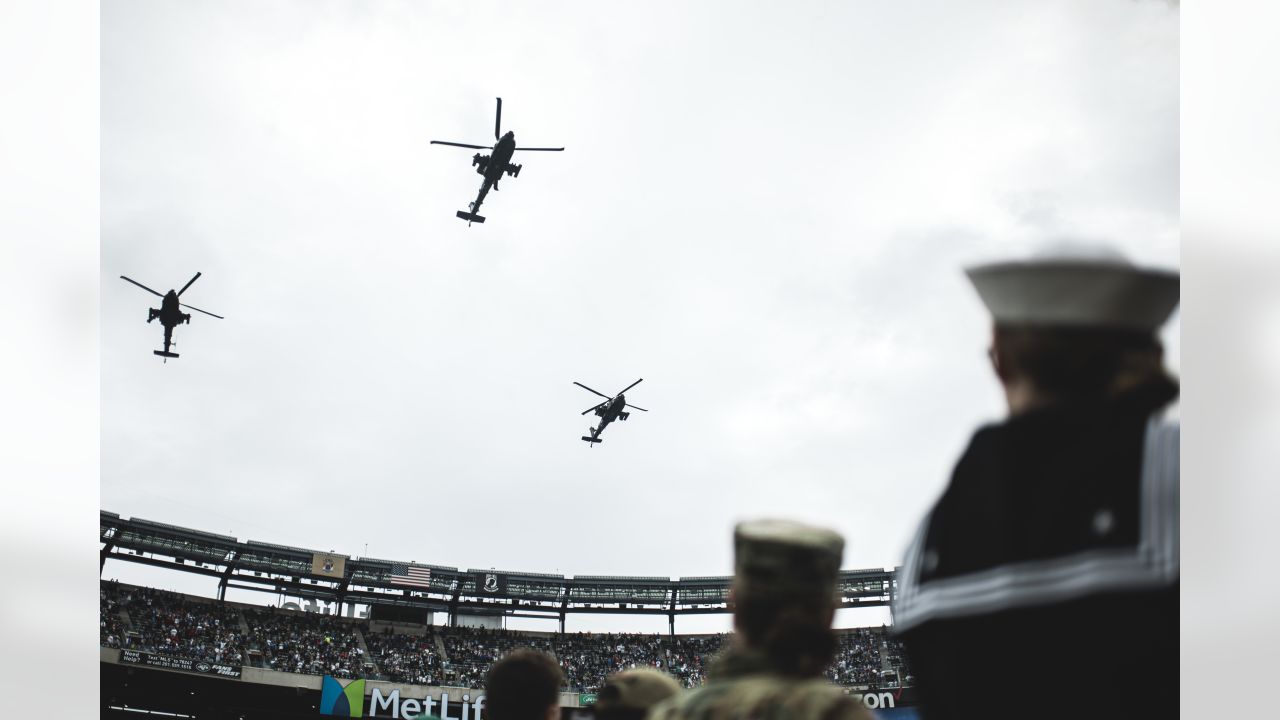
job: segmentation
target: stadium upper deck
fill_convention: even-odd
[[[460,614],[559,619],[562,632],[567,613],[655,614],[668,616],[673,635],[677,615],[729,612],[727,599],[731,576],[684,577],[568,576],[532,572],[471,569],[345,555],[233,537],[135,518],[124,519],[114,512],[100,511],[101,569],[108,558],[166,568],[218,578],[218,598],[225,599],[227,587],[286,595],[330,603],[367,605],[385,610],[447,612],[450,625],[455,625]],[[883,606],[889,604],[896,590],[895,571],[877,568],[840,571],[840,608]]]
[[[499,657],[518,647],[533,647],[556,657],[565,675],[565,692],[596,692],[609,674],[632,666],[661,668],[690,688],[702,683],[709,663],[730,636],[620,633],[550,633],[447,627],[340,617],[202,598],[161,590],[105,582],[101,583],[100,646],[121,652],[104,654],[103,662],[156,665],[182,670],[184,660],[239,679],[246,668],[305,675],[377,680],[400,684],[479,689],[489,668]],[[899,643],[878,627],[837,631],[835,652],[826,672],[827,680],[842,686],[861,689],[910,683],[910,670]]]

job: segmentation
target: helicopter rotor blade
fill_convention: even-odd
[[[443,141],[432,140],[429,144],[437,144],[453,146],[473,149],[488,150],[492,150],[491,146],[486,146]]]
[[[592,407],[581,413],[581,415],[585,415],[598,409],[605,406],[608,403],[601,403]]]
[[[502,110],[502,101],[500,97],[497,100],[497,108],[495,122],[495,139],[500,139],[501,114]]]
[[[623,395],[623,394],[643,381],[643,377],[630,385],[626,388],[618,393],[618,395]]]
[[[625,406],[629,408],[646,412],[648,412],[646,409],[626,403]]]
[[[178,303],[183,307],[197,311],[214,317],[220,319],[225,319],[224,317],[183,303]]]
[[[195,276],[180,290],[176,293],[179,297],[201,276],[202,272],[197,272]]]
[[[573,384],[577,385],[607,400],[612,400],[613,398],[597,391],[582,384],[574,380]]]
[[[562,147],[558,148],[540,147],[516,147],[514,151],[562,151],[566,148]]]
[[[125,276],[120,276],[120,278],[153,294],[160,297],[164,297],[164,295],[152,289]]]

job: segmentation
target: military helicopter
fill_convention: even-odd
[[[516,147],[514,134],[511,130],[501,135],[501,122],[502,100],[497,97],[497,110],[495,124],[495,138],[497,142],[493,147],[434,140],[430,143],[482,150],[493,150],[491,155],[474,154],[472,164],[484,178],[475,201],[469,204],[470,212],[457,211],[457,217],[468,221],[468,227],[473,222],[484,223],[486,218],[477,214],[490,188],[498,190],[498,183],[504,172],[514,177],[518,176],[522,166],[509,163],[515,151],[564,151],[563,147],[557,148],[535,147]]]
[[[593,411],[601,420],[598,427],[589,429],[590,436],[581,436],[582,440],[592,444],[601,443],[599,436],[610,422],[616,419],[626,421],[630,415],[623,408],[630,408],[646,412],[648,410],[627,403],[624,396],[625,392],[641,382],[643,377],[611,398],[576,381],[572,383],[606,399],[605,401],[583,412],[582,416]]]
[[[160,310],[149,308],[148,323],[158,318],[164,327],[164,351],[154,350],[153,354],[166,358],[178,358],[179,354],[170,352],[172,330],[177,324],[190,322],[191,315],[179,311],[179,305],[220,319],[226,319],[219,315],[179,302],[179,297],[202,275],[199,271],[181,290],[175,291],[171,289],[166,294],[162,294],[123,275],[120,278],[153,294],[162,298],[162,306]]]

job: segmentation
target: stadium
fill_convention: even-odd
[[[106,510],[100,512],[100,570],[111,559],[217,579],[217,597],[208,598],[108,581],[100,582],[101,717],[222,719],[435,716],[449,720],[484,720],[483,678],[490,664],[509,649],[528,645],[555,655],[568,679],[561,693],[562,717],[589,718],[596,691],[606,675],[633,666],[657,667],[675,676],[686,688],[701,684],[708,664],[727,638],[722,634],[678,634],[677,619],[693,615],[728,612],[729,576],[687,577],[566,576],[546,573],[467,569],[352,556],[226,536],[137,518],[126,519]],[[881,627],[837,630],[838,650],[825,675],[883,717],[914,717],[911,668],[900,645]],[[841,570],[839,582],[840,608],[886,606],[895,594],[894,570]],[[666,615],[669,633],[565,633],[565,618],[570,614]],[[558,633],[504,630],[504,620],[513,616],[559,620]],[[274,606],[227,601],[228,588],[299,599]]]

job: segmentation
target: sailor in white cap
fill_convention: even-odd
[[[978,430],[954,470],[948,487],[923,521],[900,568],[893,615],[917,680],[923,717],[1166,717],[1178,713],[1178,426],[1160,418],[1178,394],[1178,384],[1165,369],[1157,332],[1179,304],[1178,273],[1140,268],[1114,253],[1084,255],[1059,251],[1022,261],[972,267],[966,272],[994,320],[992,367],[1006,394],[1009,418]],[[983,703],[976,699],[982,688],[998,688],[999,697]]]

